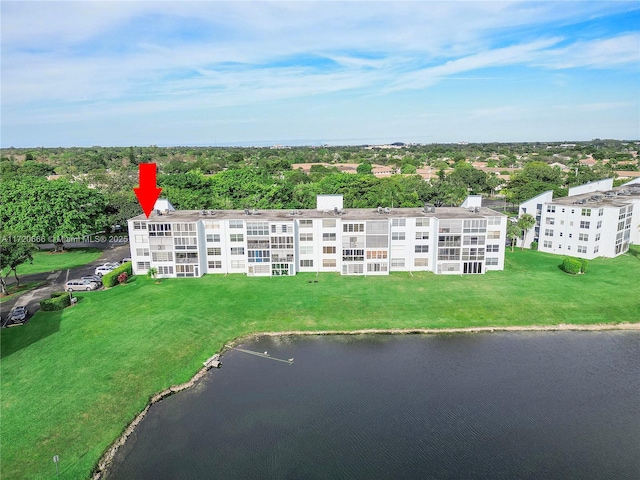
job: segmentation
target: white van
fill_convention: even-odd
[[[106,274],[117,268],[117,265],[109,264],[106,264],[96,267],[94,274],[101,277]]]
[[[73,280],[69,280],[65,285],[65,290],[69,292],[78,291],[89,291],[98,289],[98,284],[92,281],[79,279],[75,279]]]

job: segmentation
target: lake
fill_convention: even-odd
[[[191,389],[167,398],[153,406],[124,446],[119,450],[105,477],[109,479],[401,479],[530,479],[551,478],[574,479],[640,479],[640,332],[607,331],[599,332],[512,332],[422,335],[357,335],[262,337],[241,347],[284,359],[296,358],[291,365],[232,350],[224,354],[222,369],[211,371]]]

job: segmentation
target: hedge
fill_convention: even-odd
[[[586,259],[580,259],[581,265],[581,273],[586,273],[588,266],[588,260]]]
[[[127,273],[128,277],[132,276],[132,262],[127,262],[113,270],[102,277],[102,282],[105,287],[112,287],[118,284],[118,275],[124,272]]]
[[[561,266],[562,270],[570,274],[577,274],[581,272],[582,268],[582,264],[580,260],[573,258],[569,257],[565,257]]]
[[[45,299],[40,301],[40,307],[42,311],[50,311],[61,310],[71,305],[70,295],[66,292],[57,292],[51,294],[51,299]]]

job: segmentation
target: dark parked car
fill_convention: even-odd
[[[16,306],[10,314],[9,321],[15,323],[20,322],[24,322],[29,314],[27,306]]]
[[[102,285],[102,277],[101,277],[97,275],[89,275],[87,276],[83,276],[82,275],[81,280],[85,280],[97,283],[99,287],[100,286]]]

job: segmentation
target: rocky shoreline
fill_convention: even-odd
[[[220,354],[234,346],[262,336],[272,336],[327,335],[399,334],[422,334],[504,332],[587,331],[640,330],[640,323],[612,323],[608,324],[578,325],[572,324],[517,326],[479,327],[451,328],[377,329],[345,330],[299,331],[259,332],[238,338],[226,344]],[[173,394],[191,387],[206,374],[209,369],[205,366],[198,370],[196,374],[186,383],[172,386],[154,395],[146,406],[126,428],[122,434],[108,449],[97,464],[92,475],[92,480],[98,480],[102,478],[118,450],[125,442],[146,415],[152,405]]]

